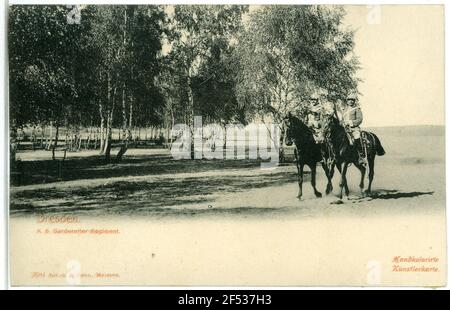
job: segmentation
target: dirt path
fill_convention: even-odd
[[[296,174],[294,165],[280,167],[272,171],[262,170],[252,163],[200,162],[174,162],[157,154],[141,154],[134,159],[131,151],[123,166],[87,164],[81,167],[86,174],[72,174],[66,182],[21,186],[12,189],[12,217],[10,221],[11,267],[13,284],[32,284],[65,285],[66,281],[60,278],[30,278],[33,271],[66,273],[68,262],[78,261],[83,272],[95,276],[82,279],[82,284],[88,284],[197,285],[394,285],[439,286],[446,282],[445,168],[442,137],[426,136],[404,137],[400,135],[393,137],[382,136],[388,156],[377,158],[373,197],[360,199],[358,186],[359,178],[357,170],[351,166],[348,177],[352,197],[342,204],[335,204],[339,174],[334,178],[334,194],[316,199],[306,177],[303,200],[296,200],[297,190]],[[398,256],[435,257],[437,272],[424,273],[410,272],[393,272],[393,259]],[[39,230],[56,228],[115,229],[121,233],[113,236],[69,235],[35,233]],[[51,225],[38,223],[33,215],[38,213],[57,214],[61,212],[80,215],[80,222],[72,225]],[[319,168],[318,187],[322,192],[326,187],[323,172]],[[118,274],[115,279],[95,278],[97,272]]]
[[[295,214],[301,216],[319,216],[323,214],[370,214],[408,212],[427,212],[438,207],[442,207],[445,195],[443,179],[438,177],[443,168],[442,164],[397,164],[383,163],[383,158],[378,158],[372,197],[362,198],[359,192],[359,172],[354,168],[349,169],[350,198],[340,205],[337,196],[340,175],[336,173],[333,183],[334,187],[333,194],[315,199],[307,176],[303,185],[304,195],[301,201],[296,198],[298,190],[295,167],[291,165],[269,170],[262,170],[258,168],[242,169],[215,170],[193,173],[164,174],[144,176],[133,176],[72,181],[24,186],[11,189],[13,202],[12,215],[40,212],[64,212],[99,215],[104,214],[154,215],[158,216],[189,215],[234,215],[251,216],[268,214],[272,216],[288,214]],[[317,182],[319,191],[325,190],[326,180],[323,171],[319,169]]]
[[[333,182],[334,193],[319,199],[314,197],[307,174],[304,179],[302,202],[296,199],[298,190],[296,170],[293,164],[269,170],[260,169],[260,163],[248,160],[237,161],[223,160],[173,160],[167,150],[157,149],[130,149],[124,161],[118,164],[104,164],[97,159],[95,150],[70,154],[62,180],[55,179],[55,163],[48,160],[48,152],[27,152],[20,154],[28,175],[28,185],[11,187],[11,216],[41,213],[74,213],[86,215],[143,215],[159,217],[176,216],[207,216],[260,217],[293,216],[308,217],[326,214],[351,214],[361,216],[384,214],[408,214],[427,213],[444,210],[445,200],[445,186],[444,139],[435,132],[423,131],[423,137],[411,129],[407,133],[401,128],[383,133],[383,143],[388,155],[376,159],[375,175],[372,198],[360,198],[359,187],[359,172],[354,167],[350,167],[348,177],[351,194],[350,199],[342,204],[336,204],[340,174],[336,171]],[[317,181],[319,190],[324,194],[325,180],[323,171],[319,167]]]

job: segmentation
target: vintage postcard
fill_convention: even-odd
[[[249,5],[201,4],[27,5],[16,3],[8,5],[7,37],[8,53],[9,188],[9,258],[10,286],[412,286],[439,287],[447,284],[445,157],[444,5]]]

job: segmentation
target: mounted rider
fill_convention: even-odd
[[[306,124],[312,130],[314,139],[317,144],[323,143],[325,142],[326,118],[334,114],[334,108],[330,103],[325,100],[321,100],[321,96],[317,93],[313,93],[310,97]]]
[[[359,158],[359,162],[364,165],[365,162],[365,152],[361,137],[361,131],[360,126],[363,120],[363,115],[361,109],[358,104],[357,101],[358,98],[356,92],[351,92],[347,97],[345,101],[342,102],[340,110],[338,113],[339,120],[346,130],[350,145],[356,145],[358,150]]]
[[[323,126],[322,117],[322,108],[319,99],[319,95],[316,93],[312,93],[309,99],[309,103],[307,117],[306,124],[312,131],[314,139],[317,144],[322,143],[324,140]]]

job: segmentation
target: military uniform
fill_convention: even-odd
[[[324,137],[322,119],[322,115],[323,111],[322,107],[319,102],[319,99],[317,95],[311,95],[310,100],[314,103],[311,103],[307,116],[306,124],[312,131],[314,139],[316,143],[321,143],[324,141]]]
[[[310,113],[312,114],[308,114],[308,117],[307,126],[311,128],[312,130],[314,139],[316,143],[322,143],[324,139],[323,128],[319,113]]]
[[[361,130],[360,127],[359,127],[363,120],[363,117],[361,109],[357,106],[353,107],[347,106],[341,113],[342,117],[341,121],[344,126],[348,131],[351,136],[354,140],[360,139],[360,134]],[[353,145],[353,141],[349,141],[352,143]]]
[[[361,140],[361,131],[360,126],[363,120],[363,116],[362,112],[360,108],[356,103],[357,94],[350,94],[346,99],[353,101],[352,106],[346,105],[344,109],[341,109],[340,114],[340,119],[341,123],[345,128],[347,132],[350,144],[352,145],[356,145],[358,149],[359,161],[361,164],[365,164],[365,154],[363,144]]]

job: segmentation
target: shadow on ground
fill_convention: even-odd
[[[297,211],[310,207],[319,210],[321,205],[320,198],[305,204],[294,204],[295,196],[290,197],[284,190],[276,193],[276,186],[297,183],[296,169],[291,164],[269,172],[259,170],[261,162],[256,160],[175,160],[165,151],[161,151],[166,153],[146,155],[129,155],[120,163],[104,163],[99,156],[81,157],[72,157],[67,159],[60,173],[59,162],[50,160],[22,161],[20,165],[21,182],[19,186],[12,186],[10,194],[10,212],[13,217],[29,214],[51,214],[62,213],[96,215],[119,214],[147,214],[165,216],[176,215],[227,214],[248,216],[280,213],[287,212],[293,205]],[[228,194],[242,192],[257,188],[273,192],[279,199],[276,206],[261,207],[244,203],[214,207],[214,202]],[[366,202],[373,200],[384,200],[408,198],[434,195],[432,191],[422,192],[417,191],[409,192],[382,189],[374,192],[371,197],[352,199],[352,203]],[[77,181],[64,187],[57,183],[53,186],[41,186],[42,183]],[[306,187],[309,182],[308,175],[304,180]],[[199,173],[213,171],[214,173],[199,175]]]
[[[11,181],[13,186],[20,186],[65,181],[84,180],[106,178],[151,175],[179,173],[191,173],[204,172],[212,170],[237,169],[256,168],[260,166],[261,161],[255,160],[175,160],[168,154],[157,155],[153,154],[151,155],[143,155],[127,156],[119,163],[106,163],[101,156],[77,157],[66,158],[65,162],[48,160],[22,161],[18,162]]]
[[[257,173],[245,174],[245,170],[255,170],[261,162],[246,160],[185,160],[179,161],[163,155],[155,156],[132,156],[119,164],[100,165],[95,158],[72,159],[67,165],[71,167],[64,176],[64,180],[83,180],[75,186],[59,186],[40,188],[30,188],[16,187],[11,193],[10,205],[11,215],[15,215],[35,213],[58,213],[121,214],[144,213],[149,212],[153,213],[226,212],[210,208],[210,202],[225,193],[241,192],[250,189],[270,187],[294,182],[297,178],[294,168],[289,171],[284,170],[261,174]],[[33,176],[32,182],[39,184],[46,178],[55,177],[55,171],[43,168],[50,163],[38,161],[31,162],[24,162],[28,167],[29,174]],[[108,181],[93,184],[90,180],[99,178],[138,176],[155,176],[148,179]],[[237,172],[230,175],[220,173],[216,175],[198,176],[195,173],[211,170],[225,170],[235,168]],[[200,210],[182,211],[182,205],[197,205]],[[180,173],[193,173],[180,177],[176,175]],[[163,179],[157,176],[165,173]]]
[[[392,199],[409,198],[418,197],[424,195],[433,195],[434,191],[424,192],[420,192],[416,191],[410,192],[401,192],[397,190],[379,190],[375,192],[370,196],[373,199]]]

